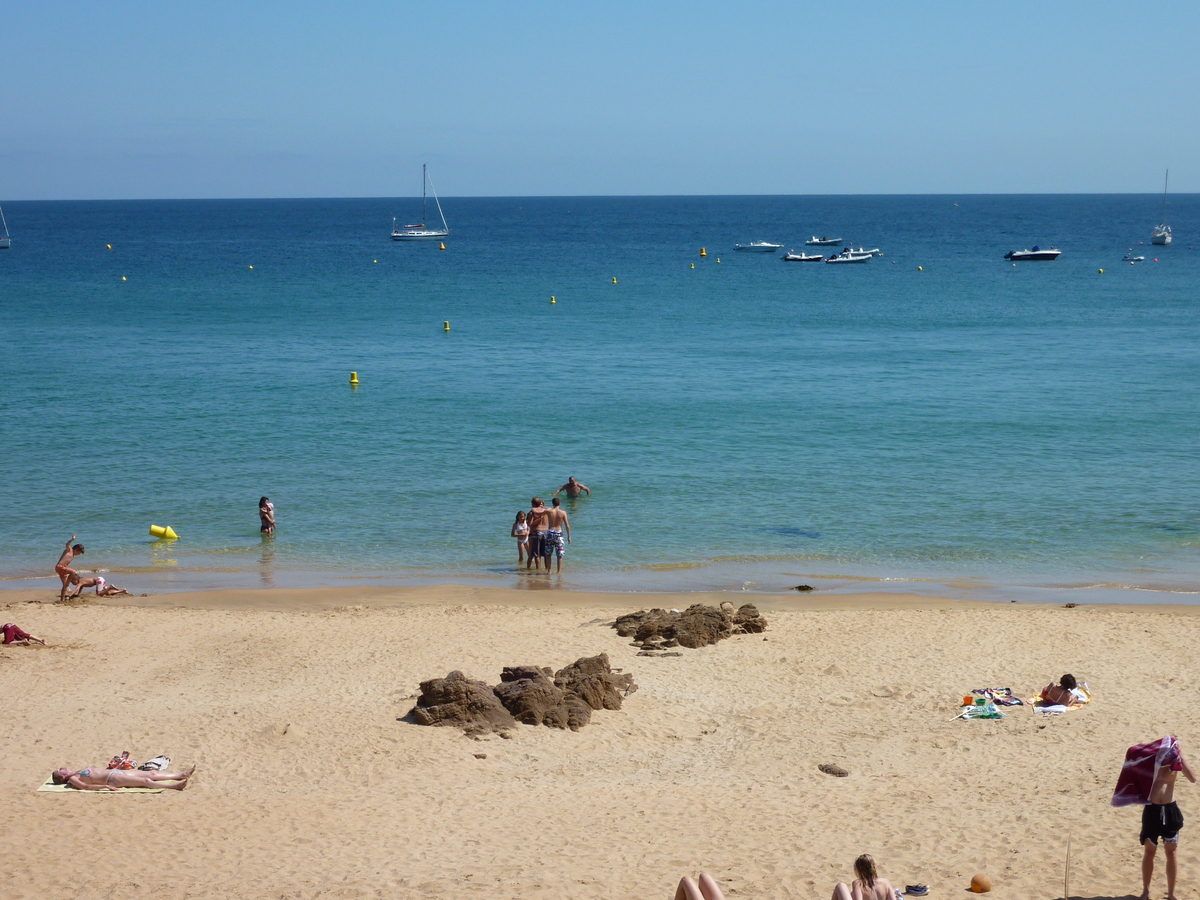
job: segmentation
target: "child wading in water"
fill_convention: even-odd
[[[516,513],[516,518],[511,530],[511,536],[517,539],[518,549],[518,563],[523,562],[528,548],[529,527],[526,520],[526,514],[523,510]]]

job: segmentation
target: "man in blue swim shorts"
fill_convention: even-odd
[[[565,551],[564,540],[564,529],[566,536],[566,541],[570,543],[570,527],[567,513],[561,509],[561,501],[556,496],[552,500],[552,508],[549,512],[549,521],[547,557],[547,571],[549,567],[550,549],[557,554],[557,572],[561,572],[562,560]]]

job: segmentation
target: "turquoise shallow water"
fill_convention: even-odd
[[[1022,599],[1050,588],[1132,599],[1191,599],[1200,585],[1200,255],[1188,245],[1200,231],[1200,196],[1172,197],[1173,247],[1138,246],[1158,218],[1158,197],[1128,196],[587,198],[445,199],[453,234],[446,246],[390,242],[391,217],[411,218],[413,200],[186,201],[4,204],[15,245],[0,254],[1,585],[40,585],[72,531],[89,546],[85,561],[142,590],[229,585],[466,580],[521,584],[508,531],[516,511],[575,475],[595,493],[569,507],[575,534],[563,584],[621,589],[778,588],[803,581],[839,589],[865,582],[1000,585]],[[799,248],[808,235],[830,231],[886,253],[862,267],[782,263],[777,255],[733,253],[733,243],[764,239]],[[1002,253],[1039,243],[1064,249],[1058,262],[1009,265]],[[273,540],[259,538],[255,503],[265,493],[276,503],[280,528]],[[170,546],[151,542],[150,523],[170,524],[184,537]],[[1134,267],[1120,260],[1130,246],[1149,257]]]

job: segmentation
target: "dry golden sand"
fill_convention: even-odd
[[[1173,732],[1197,756],[1196,663],[1200,621],[1190,608],[1052,608],[888,596],[817,598],[755,596],[771,629],[672,658],[644,658],[602,623],[641,605],[681,606],[725,597],[611,595],[441,588],[234,592],[126,598],[65,608],[9,592],[0,615],[51,641],[51,647],[0,649],[5,724],[0,745],[0,896],[7,898],[669,898],[681,874],[709,870],[733,898],[826,898],[860,852],[871,852],[894,883],[927,882],[933,899],[962,897],[973,873],[990,873],[996,900],[1060,897],[1067,835],[1073,837],[1073,897],[1121,897],[1139,893],[1138,810],[1107,805],[1127,745]],[[455,669],[494,682],[504,664],[560,665],[602,650],[641,685],[619,712],[600,711],[581,733],[521,726],[511,739],[472,740],[450,728],[425,728],[404,722],[420,680]],[[155,795],[45,794],[34,790],[55,766],[97,763],[126,748],[142,759],[163,752],[200,770],[188,790]],[[952,721],[963,692],[986,684],[1033,691],[1066,670],[1089,682],[1096,696],[1089,708],[1046,720],[1021,707],[997,723]],[[1200,876],[1200,828],[1189,822],[1180,850],[1180,896],[1195,896]],[[1181,782],[1178,799],[1192,823],[1200,821],[1197,788]],[[826,761],[849,768],[847,779],[818,772]],[[1165,896],[1161,859],[1153,896]]]

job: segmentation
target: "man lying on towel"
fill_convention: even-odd
[[[52,775],[52,779],[55,784],[66,784],[78,790],[106,790],[115,791],[125,787],[138,788],[163,788],[183,791],[196,768],[194,764],[189,770],[177,773],[150,771],[111,769],[95,766],[72,772],[69,768],[63,767],[55,770]]]

